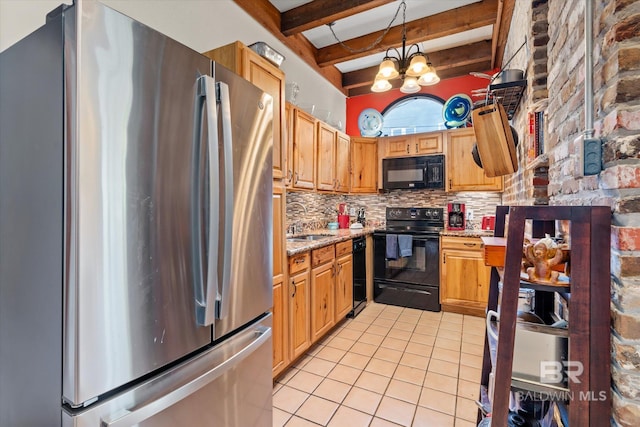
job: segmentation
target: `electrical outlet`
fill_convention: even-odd
[[[583,171],[584,175],[597,175],[602,169],[602,142],[600,138],[586,138],[583,142]]]
[[[466,213],[467,218],[466,219],[470,221],[474,220],[474,211],[472,209],[468,209]]]
[[[352,207],[352,208],[349,209],[349,215],[351,216],[355,216],[356,214],[356,209]]]

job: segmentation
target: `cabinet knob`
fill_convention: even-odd
[[[407,154],[410,154],[410,144],[407,144],[406,150]]]

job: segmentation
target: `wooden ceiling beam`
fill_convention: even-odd
[[[438,70],[438,74],[441,79],[451,78],[465,76],[474,71],[483,70],[487,71],[491,69],[491,61],[488,60],[483,62],[446,69],[442,71]],[[371,94],[370,85],[366,85],[352,88],[348,90],[348,96],[351,97],[360,95]],[[401,79],[395,79],[390,82],[393,88],[399,88],[402,83]]]
[[[486,40],[475,43],[434,52],[428,54],[430,60],[439,74],[445,70],[470,65],[478,67],[475,71],[485,71],[487,68],[480,68],[479,64],[483,64],[492,59],[491,40]],[[355,87],[372,85],[376,74],[378,70],[378,66],[367,68],[346,73],[344,73],[342,83],[344,88],[349,90]]]
[[[482,0],[482,1],[412,21],[406,23],[406,30],[407,44],[418,43],[489,25],[495,24],[499,0]],[[391,28],[387,34],[377,46],[367,51],[361,52],[352,52],[348,51],[338,43],[318,49],[316,59],[319,66],[323,67],[385,51],[390,48],[396,48],[402,45],[402,25],[398,25]],[[374,43],[385,31],[382,30],[342,42],[355,50],[362,49]]]
[[[281,13],[281,31],[284,35],[289,36],[295,34],[339,20],[383,5],[391,2],[395,0],[315,0]]]
[[[301,34],[295,34],[291,36],[286,36],[280,31],[281,23],[281,13],[267,0],[233,0],[239,6],[250,16],[266,29],[304,61],[333,85],[342,92],[346,94],[346,92],[342,86],[342,73],[334,66],[319,66],[316,61],[317,50],[309,40]]]
[[[499,6],[498,11],[497,21],[495,25],[492,39],[494,44],[492,48],[494,55],[492,59],[492,68],[502,68],[504,52],[506,47],[507,40],[510,29],[513,14],[515,6],[515,0],[500,0],[501,5]]]

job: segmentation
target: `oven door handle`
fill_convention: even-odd
[[[406,292],[419,293],[421,294],[432,295],[432,293],[428,291],[409,288],[405,288],[405,287],[400,288],[395,286],[391,286],[383,284],[378,284],[377,286],[381,288]]]
[[[434,240],[438,240],[439,238],[439,236],[415,236],[414,234],[413,239],[414,240],[423,241]]]
[[[418,240],[422,241],[431,240],[435,240],[439,239],[439,235],[438,234],[432,235],[419,235],[411,234],[413,240]],[[405,235],[410,233],[374,233],[374,237],[376,237],[385,238],[387,234],[403,234]]]

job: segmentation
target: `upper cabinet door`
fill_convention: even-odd
[[[415,154],[414,141],[414,135],[402,135],[404,136],[387,137],[381,138],[384,139],[386,150],[385,157],[390,157],[407,156]]]
[[[251,50],[246,47],[244,58],[244,77],[258,87],[273,97],[273,179],[281,179],[285,177],[284,164],[284,152],[283,148],[284,122],[285,76],[281,70]]]
[[[316,188],[320,190],[334,191],[336,187],[335,166],[336,130],[321,122],[317,122],[317,145],[316,168]]]
[[[413,143],[416,154],[437,154],[442,153],[443,149],[443,134],[439,132],[432,132],[434,133],[419,134],[415,134]]]
[[[378,140],[374,138],[353,137],[350,142],[351,156],[351,193],[375,193],[377,192],[378,160]]]
[[[350,188],[350,170],[351,166],[350,155],[350,137],[347,135],[337,131],[336,146],[336,161],[335,165],[336,191],[341,192],[349,192]]]
[[[292,187],[302,189],[315,189],[315,163],[316,141],[316,119],[302,110],[294,109],[294,116],[293,160],[293,180]]]
[[[293,157],[294,119],[294,113],[295,107],[289,103],[285,103],[284,130],[283,146],[284,156],[284,181],[286,188],[290,189],[292,187],[293,179]]]
[[[502,191],[503,187],[502,177],[488,178],[483,171],[474,161],[471,153],[476,139],[473,128],[462,128],[445,132],[446,138],[446,159],[447,178],[446,189],[451,192],[462,191]]]

